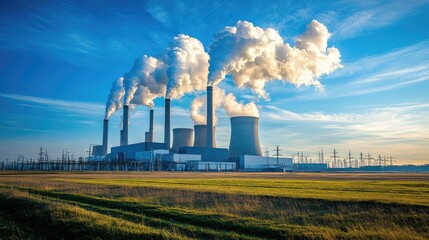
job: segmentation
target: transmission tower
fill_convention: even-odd
[[[333,163],[334,168],[337,168],[337,162],[338,154],[337,156],[338,152],[336,152],[335,148],[333,151],[333,156],[330,157],[334,159],[334,165]]]

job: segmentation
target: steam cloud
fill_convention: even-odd
[[[237,101],[236,97],[231,93],[225,94],[225,91],[216,86],[213,89],[213,105],[214,111],[219,107],[223,106],[226,112],[229,117],[242,116],[250,116],[259,117],[259,110],[254,102],[246,104]],[[195,125],[202,124],[206,124],[206,112],[203,110],[207,109],[207,100],[206,96],[197,96],[193,101],[191,105],[191,111],[190,115]],[[215,118],[214,122],[216,125],[218,119],[215,114]]]
[[[206,115],[207,103],[207,99],[206,95],[202,96],[197,96],[193,101],[191,104],[191,110],[190,115],[195,125],[203,124],[205,125],[207,121]],[[215,86],[213,89],[213,108],[214,112],[215,112],[217,108],[221,107],[223,104],[225,95],[225,91]],[[214,115],[214,124],[218,123],[217,122],[217,118],[215,113]]]
[[[170,99],[175,99],[180,98],[187,93],[204,89],[207,83],[209,57],[200,41],[196,39],[180,33],[169,45],[161,56],[157,58],[145,55],[135,60],[133,68],[124,76],[124,85],[125,91],[124,104],[134,104],[154,107],[154,99],[164,96]]]
[[[294,48],[287,43],[284,43],[281,37],[277,31],[271,28],[264,29],[253,26],[252,22],[238,21],[234,27],[226,27],[220,32],[215,35],[214,42],[209,46],[211,59],[210,62],[209,85],[216,85],[225,78],[225,76],[231,74],[236,86],[241,87],[249,87],[260,96],[264,97],[268,97],[264,89],[266,82],[273,80],[280,80],[294,84],[298,87],[302,85],[312,85],[320,89],[324,88],[318,80],[320,76],[328,74],[341,67],[340,60],[341,56],[339,50],[333,47],[327,49],[327,42],[330,36],[327,28],[322,24],[314,19],[307,27],[307,31],[297,38]]]
[[[204,47],[200,41],[187,35],[179,34],[174,40],[167,49],[166,55],[163,57],[168,66],[167,71],[168,80],[166,98],[171,99],[177,99],[188,93],[205,89],[207,85],[207,81],[209,62],[209,55],[205,52]]]
[[[109,119],[112,114],[123,107],[123,99],[125,92],[123,82],[124,78],[122,77],[118,79],[112,84],[106,105],[105,115],[105,119]]]

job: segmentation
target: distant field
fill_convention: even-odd
[[[0,172],[0,239],[54,239],[58,238],[75,239],[287,239],[429,239],[429,174],[342,174],[239,173],[50,173]]]

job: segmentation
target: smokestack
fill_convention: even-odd
[[[193,129],[185,128],[177,128],[173,129],[173,144],[172,149],[176,150],[180,147],[188,146],[192,146],[194,141],[193,136]]]
[[[207,125],[194,125],[194,147],[206,147],[207,145]],[[213,147],[216,147],[214,139],[215,139],[215,126],[213,129]]]
[[[149,142],[154,142],[154,133],[153,129],[154,119],[154,111],[152,108],[150,111],[150,118],[149,133]]]
[[[150,132],[145,132],[145,142],[151,142],[150,139]]]
[[[120,146],[124,145],[123,144],[123,131],[121,128],[120,133]]]
[[[164,142],[167,149],[170,149],[170,99],[165,99],[165,115],[164,138]]]
[[[129,109],[128,105],[124,105],[123,110],[123,129],[122,140],[122,144],[120,145],[128,145],[128,131],[129,113]]]
[[[231,125],[231,138],[229,148],[229,155],[233,157],[237,157],[241,155],[257,155],[261,156],[262,154],[259,141],[258,130],[258,124],[259,118],[255,117],[230,117]]]
[[[208,86],[207,89],[207,132],[206,141],[207,147],[212,148],[215,146],[215,141],[213,131],[214,130],[213,117],[214,113],[213,112],[213,86]]]
[[[103,150],[103,155],[105,156],[107,155],[108,143],[108,119],[104,119],[103,124],[103,144],[102,142]]]

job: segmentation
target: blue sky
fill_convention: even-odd
[[[213,40],[213,34],[241,20],[252,22],[256,26],[276,29],[287,43],[293,44],[297,36],[304,32],[307,24],[315,19],[324,24],[332,34],[328,44],[339,49],[344,67],[318,80],[326,87],[323,93],[312,87],[297,87],[277,81],[269,83],[265,90],[270,94],[270,101],[259,99],[249,90],[235,88],[230,77],[221,83],[222,87],[232,92],[244,103],[255,99],[260,111],[260,138],[262,147],[272,150],[276,144],[281,146],[283,156],[290,156],[299,150],[316,159],[319,149],[323,148],[326,156],[335,148],[344,158],[349,150],[356,156],[360,152],[394,156],[399,163],[429,164],[429,32],[426,27],[429,22],[429,1],[292,1],[161,1],[0,1],[0,160],[15,159],[21,153],[27,158],[36,158],[40,145],[47,149],[52,157],[60,156],[63,149],[77,156],[85,155],[89,144],[100,144],[105,104],[112,82],[130,70],[135,59],[144,54],[155,56],[162,52],[174,36],[183,33],[200,40],[206,49]],[[193,127],[189,115],[189,105],[196,95],[188,95],[172,103],[174,120],[172,127]],[[131,118],[130,142],[142,142],[148,123],[148,107],[139,106]],[[226,148],[229,142],[230,124],[225,111],[218,109],[219,122],[217,128],[217,146]],[[155,104],[155,140],[163,141],[163,99],[156,99]],[[110,121],[110,147],[119,143],[120,112],[115,112]]]

